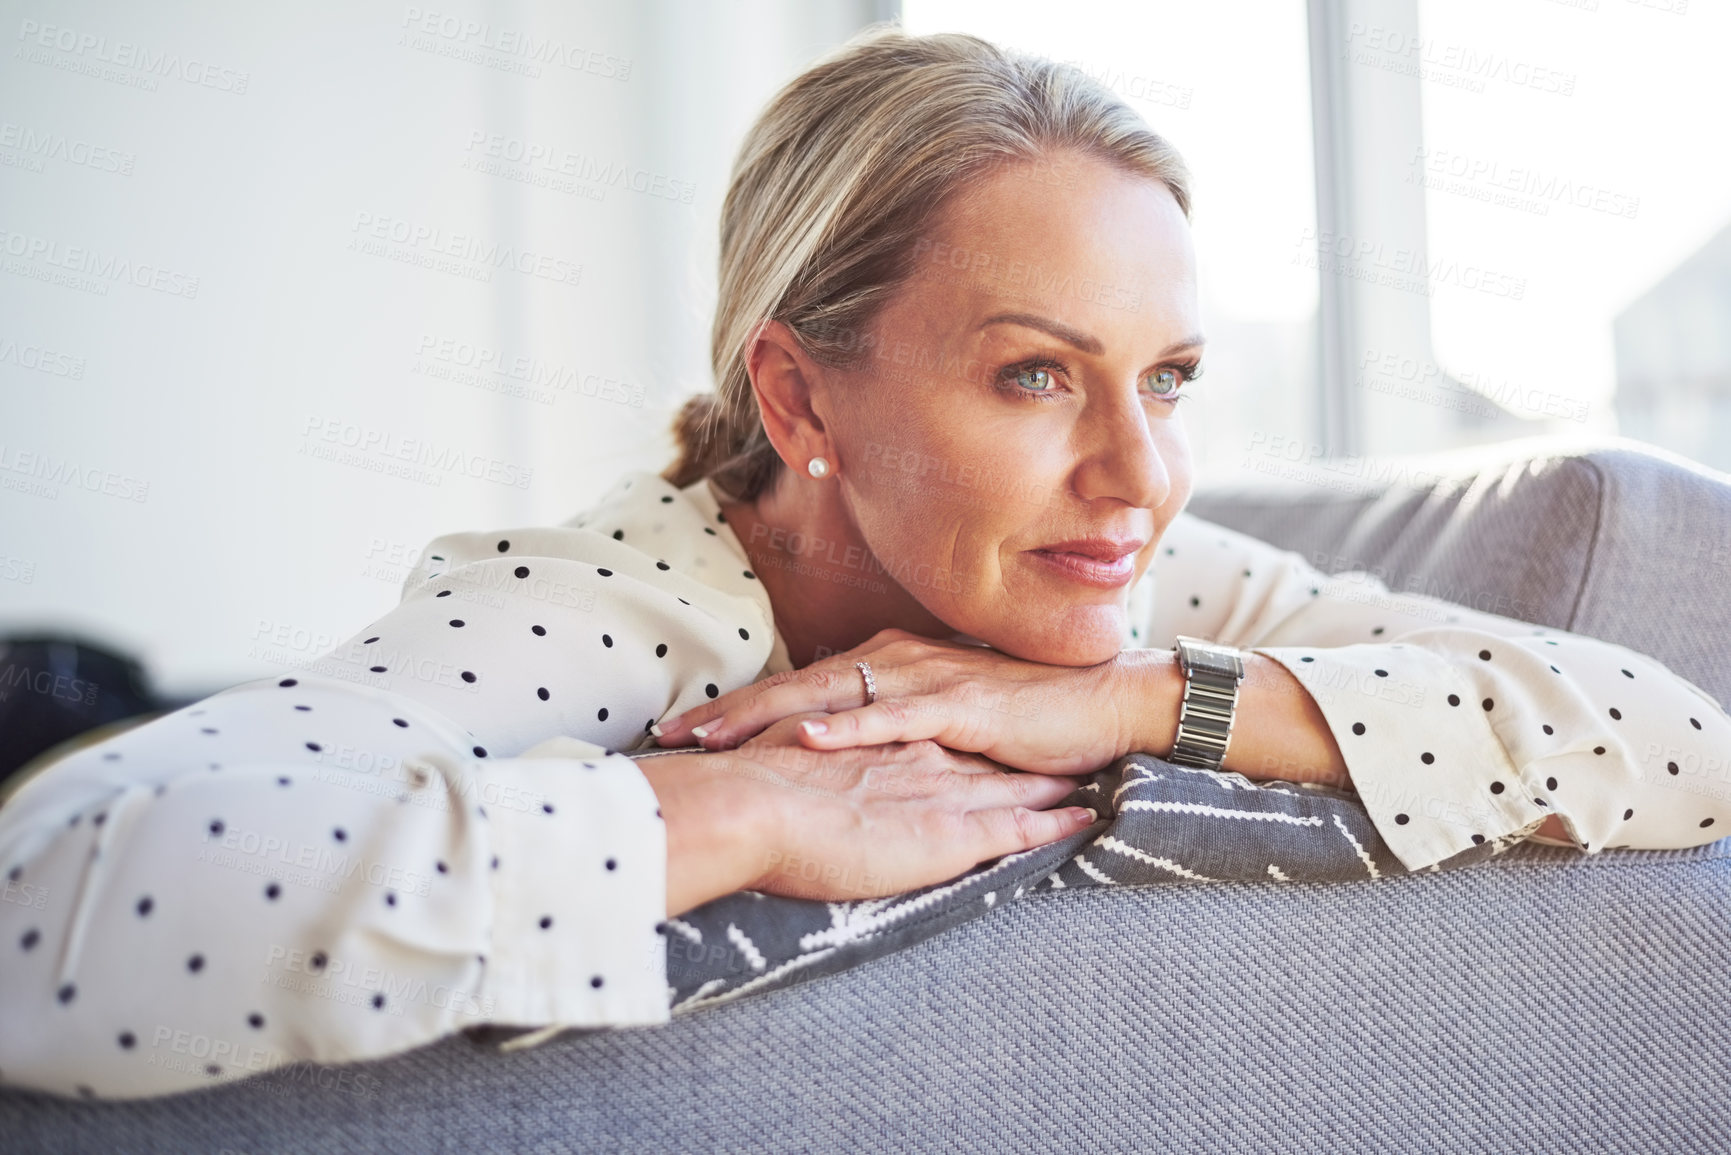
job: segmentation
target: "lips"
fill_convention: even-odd
[[[1090,538],[1055,543],[1025,552],[1039,564],[1058,575],[1082,584],[1099,588],[1118,588],[1128,583],[1134,575],[1137,554],[1148,542],[1142,538]]]

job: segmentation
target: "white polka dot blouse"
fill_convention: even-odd
[[[196,1089],[295,1063],[329,1064],[385,1056],[482,1023],[542,1029],[520,1040],[530,1046],[561,1028],[655,1024],[669,1019],[664,946],[665,836],[655,796],[630,755],[649,751],[651,725],[789,665],[766,594],[706,482],[681,489],[638,471],[565,525],[445,535],[428,545],[396,608],[305,668],[241,685],[72,753],[31,777],[0,810],[1,1082],[72,1096],[130,1098]],[[1368,573],[1325,576],[1296,554],[1181,513],[1133,596],[1133,647],[1171,648],[1180,632],[1255,650],[1295,674],[1318,702],[1373,822],[1407,868],[1422,869],[1486,839],[1531,833],[1556,813],[1579,849],[1689,847],[1718,838],[1731,809],[1702,787],[1704,755],[1731,750],[1731,718],[1701,689],[1628,648],[1388,588]]]

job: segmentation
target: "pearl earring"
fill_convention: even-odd
[[[820,479],[826,476],[830,470],[830,466],[827,460],[821,456],[812,458],[808,463],[808,473],[815,479]]]

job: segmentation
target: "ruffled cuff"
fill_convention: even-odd
[[[552,1028],[655,1024],[669,1021],[662,924],[666,891],[666,834],[655,793],[631,759],[572,738],[554,738],[514,758],[482,763],[480,797],[471,803],[490,848],[495,916],[480,995],[491,1023]]]
[[[1468,678],[1447,658],[1414,645],[1389,643],[1326,647],[1276,646],[1251,648],[1279,663],[1303,684],[1319,706],[1340,749],[1354,788],[1387,845],[1409,871],[1423,870],[1487,840],[1525,837],[1553,811],[1529,794]]]

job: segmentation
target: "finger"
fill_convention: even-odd
[[[978,862],[1034,848],[1077,833],[1098,820],[1095,811],[1082,807],[1069,807],[1053,810],[1039,810],[1022,807],[1004,807],[969,812],[967,827],[971,834],[972,850]]]
[[[959,708],[936,697],[884,699],[862,707],[841,710],[826,718],[809,719],[800,726],[799,741],[808,748],[830,750],[869,745],[934,740],[956,751],[978,752],[979,748],[962,730],[954,715]]]
[[[989,809],[1015,806],[1045,811],[1076,790],[1074,780],[1062,777],[1020,772],[1000,772],[991,774],[965,775],[962,789],[973,809]]]

